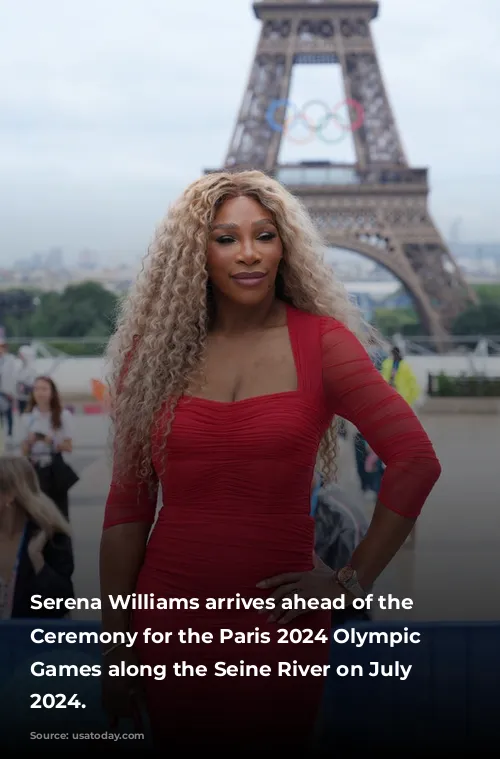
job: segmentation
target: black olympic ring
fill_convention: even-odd
[[[365,115],[363,106],[356,100],[349,98],[340,102],[332,110],[321,100],[312,100],[305,103],[300,111],[294,103],[285,99],[273,100],[268,107],[266,114],[266,120],[273,131],[281,132],[289,139],[296,144],[302,145],[309,144],[317,136],[324,142],[328,144],[337,144],[343,140],[348,132],[358,131],[363,124]],[[318,105],[325,109],[325,115],[317,124],[313,124],[306,114],[307,109],[314,105]],[[323,134],[324,129],[333,120],[341,130],[340,136],[332,139],[325,138]],[[344,105],[355,111],[355,119],[343,124],[337,113]],[[301,138],[291,137],[290,132],[297,123],[302,123],[308,128],[309,132],[305,139]],[[276,112],[281,108],[294,111],[292,115],[284,119],[284,124],[279,124],[276,120]]]

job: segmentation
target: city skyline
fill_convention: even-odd
[[[189,6],[146,0],[139,5],[131,0],[108,0],[105,14],[97,0],[69,8],[62,0],[46,0],[42,6],[30,0],[5,7],[0,36],[0,58],[4,79],[0,94],[0,169],[4,180],[0,189],[0,265],[57,246],[73,261],[82,247],[131,261],[142,256],[169,204],[206,167],[220,164],[228,144],[245,85],[259,27],[252,14],[250,1],[192,0]],[[486,244],[500,240],[497,208],[500,200],[500,148],[495,134],[499,104],[483,94],[495,91],[500,74],[500,55],[494,33],[500,26],[500,6],[496,0],[476,0],[473,13],[458,13],[455,0],[420,0],[418,4],[380,0],[380,17],[373,24],[374,36],[398,125],[411,165],[430,167],[430,208],[445,238],[460,220],[460,240]],[[344,97],[336,67],[298,68],[289,99],[298,104],[317,98],[335,104]],[[280,159],[293,161],[326,158],[335,161],[352,161],[352,144],[348,140],[327,149],[319,140],[305,149],[285,141]],[[465,47],[475,55],[463,56]]]

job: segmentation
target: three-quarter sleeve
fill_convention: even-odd
[[[105,508],[103,528],[105,530],[116,525],[130,523],[145,523],[151,526],[155,518],[159,486],[157,475],[152,475],[149,481],[140,478],[132,473],[125,477],[116,475],[114,470]]]
[[[153,469],[149,480],[140,477],[138,471],[131,470],[126,475],[114,465],[109,493],[106,502],[103,526],[103,530],[122,524],[131,523],[145,523],[151,526],[155,518],[159,487],[159,480]],[[120,392],[133,355],[138,343],[138,338],[134,337],[133,346],[126,358],[117,391]]]
[[[321,320],[321,342],[323,373],[323,385],[328,412],[331,416],[338,415],[352,422],[386,466],[378,498],[385,507],[405,517],[416,519],[440,475],[441,467],[431,443],[419,420],[409,405],[385,380],[377,370],[363,346],[351,331],[335,319],[324,316]]]

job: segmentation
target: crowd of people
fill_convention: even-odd
[[[72,414],[63,407],[58,389],[51,377],[37,376],[32,365],[28,376],[26,369],[28,361],[14,374],[12,357],[4,348],[0,376],[3,390],[17,388],[17,397],[7,394],[9,403],[4,404],[2,424],[6,427],[11,441],[8,452],[0,451],[0,620],[33,616],[30,606],[31,595],[38,594],[48,597],[65,597],[73,595],[72,579],[74,568],[73,550],[71,537],[68,492],[79,477],[64,458],[64,453],[71,453],[73,445]],[[18,414],[19,452],[14,451],[13,435],[16,410]],[[17,376],[17,384],[12,380]]]

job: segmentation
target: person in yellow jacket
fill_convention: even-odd
[[[416,377],[411,367],[408,362],[404,360],[399,349],[395,346],[391,352],[391,356],[383,361],[381,369],[382,375],[387,382],[396,389],[396,390],[410,406],[414,406],[421,394],[421,390]]]

